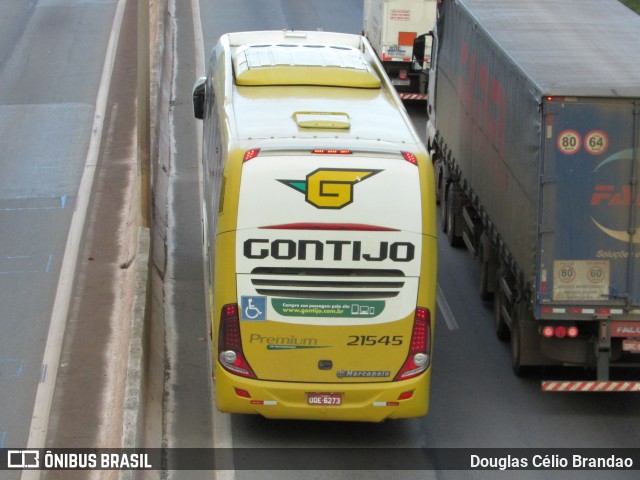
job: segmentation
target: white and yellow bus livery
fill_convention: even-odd
[[[356,35],[321,32],[269,31],[223,34],[212,53],[207,75],[194,85],[195,117],[203,119],[203,233],[211,323],[216,406],[222,412],[256,414],[271,418],[370,421],[426,415],[428,411],[436,292],[436,230],[434,184],[431,162],[403,106],[366,39]]]

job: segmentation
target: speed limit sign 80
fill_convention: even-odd
[[[579,151],[582,145],[582,141],[581,137],[579,133],[573,130],[565,130],[558,135],[557,143],[558,149],[563,153],[569,155],[574,154]]]

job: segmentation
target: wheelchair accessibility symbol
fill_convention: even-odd
[[[266,321],[266,301],[267,297],[259,296],[253,296],[247,297],[243,296],[241,299],[242,315],[242,320],[257,321]]]

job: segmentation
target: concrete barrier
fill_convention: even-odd
[[[131,319],[131,336],[129,350],[128,367],[124,398],[123,428],[121,448],[158,448],[162,447],[163,417],[162,411],[165,375],[164,367],[165,341],[163,310],[164,297],[162,284],[166,268],[167,208],[166,196],[171,148],[169,116],[174,57],[173,39],[174,32],[168,0],[150,0],[151,75],[150,96],[150,147],[152,188],[152,223],[150,229],[140,228],[135,265],[135,295]],[[119,471],[119,480],[148,479],[160,479],[162,471]]]
[[[146,359],[149,347],[147,331],[149,327],[150,311],[150,285],[149,262],[150,240],[149,229],[139,228],[138,245],[135,263],[135,292],[132,312],[131,333],[128,356],[127,375],[125,387],[123,418],[122,448],[135,448],[142,445],[142,436],[143,432],[140,426],[144,424],[144,410],[145,388],[147,377]]]

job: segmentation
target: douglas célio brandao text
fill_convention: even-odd
[[[578,454],[565,455],[551,454],[536,454],[524,456],[520,456],[506,455],[501,457],[497,456],[484,456],[473,454],[470,457],[470,469],[498,470],[523,469],[535,470],[536,469],[565,469],[569,470],[574,469],[586,470],[595,469],[634,469],[634,460],[633,458],[610,455],[600,457],[596,456],[585,456]]]

